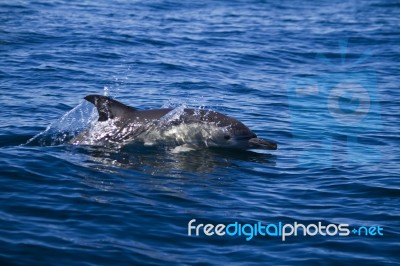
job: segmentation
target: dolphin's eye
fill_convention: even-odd
[[[225,135],[224,138],[224,139],[229,140],[231,137],[229,135]]]

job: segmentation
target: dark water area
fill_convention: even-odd
[[[400,261],[399,103],[400,99],[400,3],[396,1],[213,1],[191,2],[153,1],[0,1],[0,240],[0,261],[1,265],[257,265],[337,265],[355,263],[366,265],[398,265]],[[278,142],[277,151],[206,149],[175,153],[166,147],[136,145],[115,150],[104,147],[68,144],[69,135],[91,123],[94,109],[82,99],[89,94],[107,94],[127,104],[141,109],[184,106],[213,109],[240,120],[260,136]],[[305,237],[301,228],[297,236],[263,235],[248,227],[239,235],[207,236],[202,228],[189,230],[192,218],[194,229],[200,224],[260,224],[289,225],[331,225],[331,235],[313,234],[313,227]],[[341,224],[348,228],[348,234],[342,235],[334,230]]]

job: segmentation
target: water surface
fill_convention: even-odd
[[[204,1],[200,3],[163,1],[86,1],[74,2],[62,1],[12,1],[0,3],[0,168],[0,260],[2,264],[39,265],[93,265],[188,264],[275,265],[361,263],[365,265],[395,265],[399,263],[399,162],[399,134],[400,6],[397,1],[321,1],[314,3],[307,1]],[[71,145],[62,141],[67,133],[90,121],[92,111],[82,98],[89,94],[108,94],[129,105],[142,109],[184,105],[195,108],[211,108],[242,121],[260,136],[277,141],[280,149],[266,152],[205,149],[184,153],[172,153],[161,147],[134,147],[116,151],[101,147]],[[188,223],[192,218],[201,223],[298,223],[349,224],[351,229],[361,226],[382,226],[384,236],[301,236],[287,238],[284,242],[278,237],[255,237],[247,242],[245,237],[187,236]],[[45,141],[24,144],[47,128]]]

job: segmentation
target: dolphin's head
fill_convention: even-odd
[[[260,149],[277,150],[277,144],[271,141],[262,139],[257,137],[258,136],[243,124],[239,122],[237,122],[225,128],[215,135],[214,141],[218,143],[218,146],[233,148],[246,149]]]

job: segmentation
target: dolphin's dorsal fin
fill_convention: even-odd
[[[99,121],[106,121],[109,119],[113,119],[119,117],[123,117],[129,115],[129,113],[133,113],[133,112],[137,111],[137,109],[132,107],[127,106],[117,101],[110,98],[110,97],[99,95],[87,95],[84,99],[92,103],[97,109],[99,116],[98,122]]]

